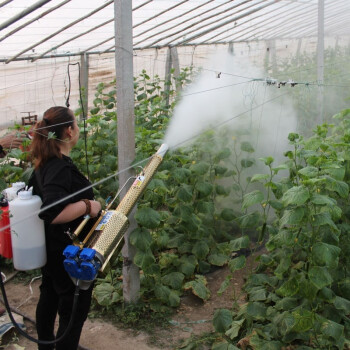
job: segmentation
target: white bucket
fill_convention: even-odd
[[[29,214],[39,211],[42,203],[40,197],[36,195],[32,195],[32,191],[20,191],[17,198],[9,202],[10,216],[11,233],[14,269],[25,271],[40,268],[46,264],[46,252],[45,237],[44,222],[39,218],[37,213],[31,216]]]
[[[25,183],[23,182],[14,182],[16,183],[12,183],[11,187],[8,188],[4,190],[5,194],[6,197],[8,201],[11,201],[17,198],[17,192],[25,187]]]

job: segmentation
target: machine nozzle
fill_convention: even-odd
[[[164,144],[161,145],[159,149],[156,153],[156,155],[157,155],[163,158],[167,151],[168,151],[169,147],[168,145],[164,143]]]

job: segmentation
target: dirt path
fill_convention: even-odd
[[[119,350],[146,350],[175,349],[183,340],[188,338],[192,335],[197,335],[213,330],[212,320],[215,310],[219,308],[231,308],[234,298],[240,303],[244,302],[244,296],[241,291],[244,280],[251,270],[251,265],[254,259],[250,257],[246,268],[236,273],[230,286],[220,297],[217,293],[221,284],[229,273],[228,267],[221,268],[207,275],[208,286],[211,292],[211,297],[208,301],[203,303],[200,299],[191,294],[182,297],[181,305],[170,321],[169,328],[155,330],[153,334],[149,334],[132,330],[121,329],[100,319],[88,319],[85,323],[80,341],[80,345],[85,349],[92,350],[104,350],[108,349]],[[31,286],[15,283],[11,281],[5,284],[6,290],[11,307],[15,307],[30,318],[35,319],[35,310],[38,299],[40,279],[31,282]],[[9,350],[37,350],[36,344],[21,336],[17,338],[12,335],[3,339],[9,343],[4,349]],[[31,321],[25,321],[26,330],[32,337],[37,338],[35,327]]]

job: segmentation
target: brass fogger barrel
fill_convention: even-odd
[[[96,250],[98,256],[104,260],[101,270],[102,271],[115,251],[123,241],[123,237],[128,227],[128,216],[154,175],[159,166],[162,161],[164,156],[168,150],[168,146],[166,144],[162,144],[157,153],[153,155],[143,170],[137,177],[115,210],[107,211],[98,225],[95,229],[93,236],[94,238],[88,246]]]

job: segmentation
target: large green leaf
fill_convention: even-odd
[[[227,147],[225,147],[221,149],[220,150],[216,155],[216,157],[215,157],[217,161],[223,160],[229,158],[231,154],[231,150]]]
[[[225,187],[219,184],[216,184],[215,187],[215,191],[218,195],[227,196],[228,196],[230,192],[230,188],[229,187]]]
[[[177,168],[171,173],[171,174],[174,179],[176,179],[178,183],[184,183],[191,175],[191,171],[188,169],[181,167]]]
[[[168,240],[167,247],[170,248],[177,248],[182,245],[185,241],[185,235],[181,234],[176,234],[176,235]]]
[[[285,229],[281,229],[275,236],[271,237],[269,242],[273,242],[278,246],[294,246],[295,242],[295,234],[289,230]]]
[[[241,144],[241,150],[245,152],[252,153],[255,151],[253,147],[249,142],[245,141],[244,140]]]
[[[226,221],[231,221],[235,219],[236,217],[236,215],[233,209],[229,208],[224,208],[221,213],[221,215],[220,213],[222,219]]]
[[[305,203],[310,197],[309,190],[304,186],[297,186],[291,188],[283,194],[282,200],[285,206],[292,205],[300,206],[301,205]]]
[[[248,168],[254,165],[255,163],[255,159],[253,158],[244,158],[246,159],[241,159],[241,164],[242,168]]]
[[[121,300],[122,296],[118,294],[118,293],[115,287],[113,287],[110,283],[102,282],[103,283],[97,285],[94,289],[94,295],[98,303],[103,306],[109,306]]]
[[[240,349],[232,344],[231,344],[227,342],[222,342],[218,343],[214,343],[211,350],[240,350]]]
[[[344,330],[344,326],[330,320],[327,320],[322,323],[321,330],[322,334],[323,334],[336,340],[338,340],[342,335],[343,337]]]
[[[208,300],[210,296],[210,292],[208,288],[206,287],[207,283],[207,282],[204,276],[196,275],[196,280],[185,283],[184,288],[186,290],[191,290],[193,294],[204,300]]]
[[[299,309],[291,313],[292,314],[295,321],[295,322],[292,328],[293,331],[301,333],[310,330],[314,325],[314,319],[315,321],[314,313],[310,311],[302,309]]]
[[[193,213],[194,213],[194,209],[193,206],[185,204],[180,202],[180,203],[175,206],[173,213],[174,215],[179,217],[180,219],[185,221],[190,219]]]
[[[169,286],[173,289],[178,289],[179,291],[182,287],[182,285],[185,275],[179,272],[172,272],[168,274],[163,276],[162,279],[162,283],[165,285]]]
[[[188,202],[192,201],[192,194],[190,186],[186,185],[182,185],[179,189],[177,193],[177,199],[178,199],[183,202]]]
[[[211,194],[213,190],[213,186],[212,184],[208,182],[200,181],[201,182],[197,182],[195,186],[196,190],[203,196],[205,197],[210,195]]]
[[[237,251],[243,248],[248,248],[250,245],[250,240],[248,236],[246,235],[245,235],[241,237],[230,241],[230,245],[229,245],[231,250],[233,251]]]
[[[325,243],[321,242],[317,242],[312,248],[312,258],[315,264],[321,266],[326,266],[332,268],[338,267],[339,255],[341,251],[339,247]]]
[[[270,156],[266,157],[259,158],[259,160],[263,161],[266,166],[267,166],[271,165],[274,161],[274,158]]]
[[[281,299],[280,300],[276,302],[275,306],[277,310],[291,310],[295,308],[300,305],[299,302],[300,301],[296,298],[288,297]]]
[[[319,169],[315,167],[311,166],[308,166],[304,168],[299,170],[298,173],[304,176],[309,178],[313,178],[317,176],[319,173]]]
[[[303,297],[311,301],[315,300],[317,294],[319,290],[319,289],[313,282],[308,279],[304,278],[300,281],[299,288],[299,294]]]
[[[265,180],[269,179],[270,175],[268,174],[256,174],[251,178],[250,182],[261,182],[261,180]]]
[[[214,166],[215,172],[215,174],[218,175],[223,175],[227,172],[228,168],[224,167],[225,166],[216,165]]]
[[[148,251],[149,248],[152,242],[152,238],[149,231],[146,229],[138,227],[139,228],[134,229],[130,235],[130,243],[137,248],[145,252]]]
[[[230,261],[229,262],[228,266],[229,266],[231,272],[235,272],[235,271],[240,269],[244,267],[246,263],[246,257],[243,255],[238,256],[240,257],[235,258]]]
[[[299,289],[299,283],[295,276],[283,283],[279,289],[277,289],[276,293],[285,297],[291,297],[297,293],[298,293]]]
[[[231,325],[232,323],[232,313],[230,310],[226,309],[217,309],[214,314],[213,320],[213,324],[216,331],[219,332],[223,333],[227,331]]]
[[[137,251],[134,257],[134,263],[141,268],[146,268],[153,264],[155,262],[155,258],[151,250],[144,252],[140,250],[138,251]]]
[[[250,340],[249,342],[253,349],[266,350],[278,350],[282,349],[282,345],[283,345],[280,341],[266,340],[259,338],[259,336],[255,334],[250,338]]]
[[[227,263],[227,262],[229,258],[227,255],[221,254],[212,254],[208,256],[208,262],[212,265],[218,266],[222,266]]]
[[[214,212],[214,206],[213,202],[207,202],[203,200],[197,200],[197,204],[196,207],[199,213],[208,214],[213,214]]]
[[[312,267],[311,267],[308,273],[310,280],[318,289],[322,289],[324,287],[329,286],[332,282],[333,281],[331,276],[327,268],[318,266],[314,266]]]
[[[166,252],[159,254],[159,264],[162,269],[165,268],[166,268],[170,265],[174,264],[175,265],[179,258],[179,257],[177,254]]]
[[[328,196],[324,195],[322,195],[315,193],[317,194],[312,194],[310,201],[312,203],[318,205],[327,205],[332,206],[336,204],[336,201],[332,198]]]
[[[153,229],[159,226],[161,217],[159,213],[153,209],[148,207],[144,207],[137,210],[134,217],[137,222],[141,225],[147,228],[152,229]]]
[[[164,194],[168,192],[168,190],[167,186],[166,186],[164,181],[160,179],[152,179],[150,183],[148,184],[147,189],[149,190],[156,191],[156,192]]]
[[[177,293],[176,293],[168,287],[161,284],[157,284],[154,289],[156,297],[164,303],[174,307],[178,306],[180,302],[180,299]]]
[[[192,250],[192,253],[200,260],[204,260],[209,252],[209,248],[208,244],[204,241],[203,240],[201,241],[197,241],[194,246]]]
[[[330,175],[337,180],[341,180],[340,181],[344,180],[344,177],[346,172],[345,168],[338,165],[334,165],[334,167],[324,168],[323,167],[324,172]]]
[[[247,314],[257,320],[264,320],[266,317],[267,308],[266,307],[263,303],[259,302],[249,302],[247,306]]]
[[[334,303],[336,299],[335,293],[329,288],[325,287],[321,289],[318,296],[320,297],[320,299],[324,300],[331,303]],[[341,299],[344,299],[339,297],[341,301]],[[346,299],[343,300],[347,301]],[[349,310],[350,312],[350,309]]]
[[[291,265],[291,258],[288,256],[286,256],[282,258],[279,264],[275,270],[274,269],[274,273],[278,278],[282,279],[284,274],[284,273],[288,271]]]
[[[240,319],[242,320],[234,321],[232,322],[230,327],[225,333],[225,335],[229,337],[232,340],[236,338],[238,336],[240,328],[241,328],[244,321],[244,319]]]
[[[248,291],[250,301],[265,301],[267,297],[267,292],[265,288],[258,286],[259,287],[254,287]]]
[[[157,232],[156,241],[157,245],[161,248],[166,247],[169,241],[169,237],[168,233],[164,230],[162,230]]]
[[[305,209],[301,207],[297,207],[297,208],[290,210],[286,210],[283,215],[283,216],[280,220],[280,226],[282,227],[288,225],[288,226],[292,226],[300,224],[305,214]]]
[[[325,186],[327,190],[336,192],[338,193],[340,197],[345,198],[348,196],[349,192],[349,187],[346,183],[342,181],[338,181],[329,176],[325,176],[323,177],[325,180]]]
[[[246,209],[251,206],[255,204],[260,203],[264,200],[264,196],[262,192],[258,190],[256,190],[254,191],[244,195],[242,205],[242,209]]]
[[[191,165],[190,170],[197,175],[203,175],[207,173],[210,167],[210,165],[208,163],[204,162],[200,162]]]
[[[323,212],[313,215],[312,216],[312,225],[316,227],[327,225],[331,227],[336,231],[338,231],[338,229],[334,222],[333,221],[330,213],[328,212]]]
[[[179,263],[178,270],[184,274],[188,277],[193,275],[197,264],[197,261],[194,255],[192,255],[188,256],[184,255],[179,259]]]
[[[239,224],[241,228],[255,228],[260,225],[259,224],[261,219],[261,215],[258,211],[254,211],[254,212],[241,216],[237,218],[236,219]]]
[[[336,296],[333,303],[335,308],[339,310],[345,311],[344,312],[348,315],[350,312],[350,301],[347,299],[337,296]]]

